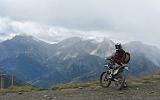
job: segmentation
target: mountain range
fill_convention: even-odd
[[[110,55],[115,51],[114,47],[115,43],[111,40],[104,38],[103,41],[98,41],[95,39],[86,39],[78,37],[71,37],[54,44],[49,44],[34,37],[30,36],[25,36],[19,35],[9,40],[4,41],[0,43],[0,69],[6,73],[10,75],[14,74],[17,78],[32,85],[40,87],[48,87],[54,85],[66,83],[77,82],[82,82],[97,79],[99,78],[100,74],[104,69],[103,65],[105,64],[104,58]],[[154,46],[148,45],[138,41],[135,41],[123,44],[124,49],[131,54],[131,60],[129,64],[129,75],[134,76],[141,76],[149,74],[154,72],[160,69],[160,58],[159,60],[160,52],[159,54],[160,49]]]

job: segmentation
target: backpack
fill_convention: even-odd
[[[125,56],[124,64],[128,64],[130,60],[130,53],[129,52],[125,52],[126,58]]]

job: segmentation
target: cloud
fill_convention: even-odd
[[[16,20],[27,20],[39,22],[46,24],[50,24],[54,26],[58,26],[63,27],[80,30],[105,30],[109,31],[128,32],[136,32],[143,33],[160,32],[159,27],[158,29],[160,15],[159,13],[160,9],[159,4],[160,6],[160,2],[157,0],[103,0],[44,0],[1,0],[0,7],[0,15],[3,16],[8,16]]]
[[[28,21],[17,21],[13,20],[8,17],[6,18],[0,17],[0,37],[2,37],[5,39],[3,40],[7,39],[3,37],[11,37],[12,37],[16,35],[24,34],[29,35],[36,37],[45,41],[54,42],[62,40],[66,38],[73,37],[78,37],[76,36],[83,37],[109,37],[109,34],[104,34],[104,32],[96,31],[85,31],[72,29],[64,28],[65,27],[51,26],[34,22]]]
[[[1,21],[3,18],[3,22],[0,22],[1,27],[0,28],[0,32],[12,33],[25,33],[37,36],[46,40],[52,41],[55,39],[59,40],[61,37],[61,39],[72,36],[86,36],[105,36],[118,41],[124,41],[139,40],[148,43],[158,45],[160,44],[159,37],[160,39],[160,27],[159,29],[160,23],[160,0],[44,0],[1,0],[0,7],[0,11]]]
[[[11,33],[13,34],[0,33],[0,42],[2,42],[2,41],[10,39],[17,35],[18,34],[15,34]]]

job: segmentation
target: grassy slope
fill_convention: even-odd
[[[74,89],[82,89],[91,88],[98,87],[100,86],[99,81],[95,81],[93,82],[83,83],[71,84],[73,83],[69,84],[59,85],[60,86],[55,86],[49,89],[44,89],[36,88],[29,86],[12,87],[11,87],[7,89],[0,90],[0,93],[11,93],[26,92],[35,92],[49,90],[55,90],[53,91],[59,90]],[[160,74],[156,74],[156,75],[147,76],[142,78],[128,78],[127,83],[129,84],[127,85],[134,86],[132,85],[136,86],[143,85],[149,83],[160,82]]]

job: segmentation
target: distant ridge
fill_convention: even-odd
[[[38,39],[33,37],[20,35],[22,36],[16,36],[13,38],[0,43],[0,69],[3,69],[7,74],[14,73],[17,78],[23,81],[39,87],[48,87],[52,85],[74,82],[81,82],[90,80],[94,80],[98,79],[100,74],[104,69],[103,67],[104,63],[104,58],[109,55],[111,55],[114,51],[114,42],[106,38],[101,41],[97,41],[93,39],[85,39],[78,37],[74,37],[68,38],[55,44],[49,44]],[[155,51],[160,51],[158,48],[135,41],[136,42],[130,42],[122,45],[125,50],[131,53],[131,61],[129,65],[129,75],[134,76],[142,76],[151,73],[160,69],[160,62],[159,58],[160,54]]]

